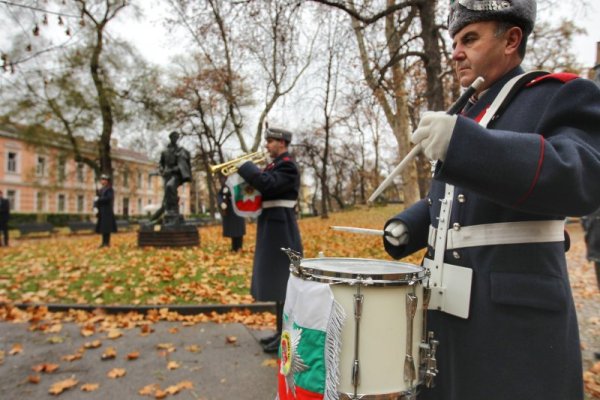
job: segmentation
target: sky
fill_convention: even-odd
[[[584,68],[592,68],[596,63],[596,43],[600,41],[600,1],[592,0],[585,10],[572,6],[572,1],[564,1],[557,7],[539,14],[543,17],[549,16],[553,21],[565,17],[570,17],[575,20],[577,26],[583,28],[588,32],[584,35],[578,35],[574,41],[575,54]],[[160,12],[152,12],[143,20],[127,23],[127,31],[141,33],[136,35],[135,42],[140,50],[150,61],[162,64],[179,51],[184,50],[172,45],[177,41],[170,38],[163,25],[162,19],[164,14]],[[149,9],[156,10],[155,6]]]

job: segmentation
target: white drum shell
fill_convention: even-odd
[[[358,358],[360,363],[359,383],[357,393],[362,395],[381,394],[404,392],[415,387],[417,382],[404,382],[404,367],[406,352],[407,330],[406,294],[414,292],[418,299],[417,310],[413,322],[412,353],[417,377],[419,366],[419,347],[422,337],[423,303],[423,286],[418,282],[409,286],[361,287],[360,291],[364,296],[360,327],[359,350]],[[336,301],[342,305],[347,316],[342,333],[342,344],[340,360],[340,377],[339,392],[353,394],[352,373],[354,361],[355,328],[354,307],[354,295],[357,290],[356,286],[335,284],[331,286]]]
[[[358,360],[359,364],[359,383],[357,387],[357,395],[370,397],[374,394],[378,398],[402,398],[391,394],[403,394],[409,391],[413,394],[419,381],[420,345],[423,332],[423,281],[425,277],[423,268],[415,265],[389,261],[366,259],[340,258],[303,259],[300,268],[292,271],[303,279],[329,283],[335,300],[343,307],[346,317],[342,332],[339,370],[340,374],[339,393],[347,394],[351,399],[355,389],[352,381],[355,352],[356,322],[354,309],[355,305],[354,296],[359,290],[363,297],[362,312],[359,324]],[[404,374],[408,331],[406,296],[409,292],[417,296],[417,308],[412,324],[412,353],[416,379],[412,382],[406,382]]]

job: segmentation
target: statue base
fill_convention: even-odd
[[[167,224],[157,225],[149,224],[140,226],[138,233],[138,247],[144,247],[150,246],[155,247],[184,247],[199,246],[200,240],[197,226],[182,224]]]

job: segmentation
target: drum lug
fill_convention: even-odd
[[[354,394],[356,397],[358,387],[360,384],[360,371],[359,354],[360,332],[360,320],[362,315],[362,311],[364,299],[364,295],[361,292],[361,287],[359,284],[357,287],[357,291],[354,295],[354,306],[355,328],[354,358],[352,371],[352,375],[351,382],[354,388]]]
[[[406,296],[407,333],[406,340],[406,353],[404,367],[404,381],[412,383],[416,378],[416,373],[412,351],[413,337],[413,323],[417,308],[418,297],[411,293],[407,293]]]
[[[440,341],[433,339],[434,334],[431,330],[428,334],[428,342],[422,345],[422,349],[427,350],[427,355],[422,360],[424,371],[422,371],[425,385],[428,389],[434,387],[434,379],[438,372],[437,366],[436,351]]]
[[[290,260],[290,272],[294,273],[299,276],[303,278],[304,274],[301,267],[302,255],[298,252],[289,248],[281,248],[282,251],[287,255]]]

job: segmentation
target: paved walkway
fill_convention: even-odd
[[[253,331],[240,324],[223,324],[207,323],[185,326],[181,323],[161,322],[152,325],[154,332],[143,336],[139,328],[121,330],[122,336],[115,339],[109,339],[106,332],[97,333],[89,337],[82,336],[79,326],[73,323],[63,324],[62,329],[57,333],[29,332],[29,324],[0,323],[0,351],[5,351],[4,360],[0,364],[0,399],[13,400],[57,398],[63,400],[117,400],[155,398],[155,395],[144,397],[138,393],[147,385],[156,384],[163,390],[186,381],[193,382],[193,389],[184,388],[177,394],[165,398],[215,400],[273,400],[276,394],[276,374],[275,359],[263,353],[258,341],[258,337],[270,335],[271,331]],[[48,393],[53,384],[72,377],[78,381],[77,385],[57,396]],[[85,350],[81,359],[69,362],[62,358],[74,354],[85,344],[99,339],[102,344],[99,348]],[[45,363],[59,364],[59,368],[52,373],[34,372],[31,367]],[[116,368],[125,369],[126,375],[119,378],[109,378],[107,373]],[[117,350],[115,359],[102,360],[102,355],[110,346]],[[92,392],[83,392],[81,386],[87,383],[96,383],[100,386]],[[14,355],[8,354],[16,343],[22,345],[22,352]],[[28,376],[39,375],[40,381],[36,384],[28,382]],[[127,354],[138,351],[140,357],[128,361]]]

